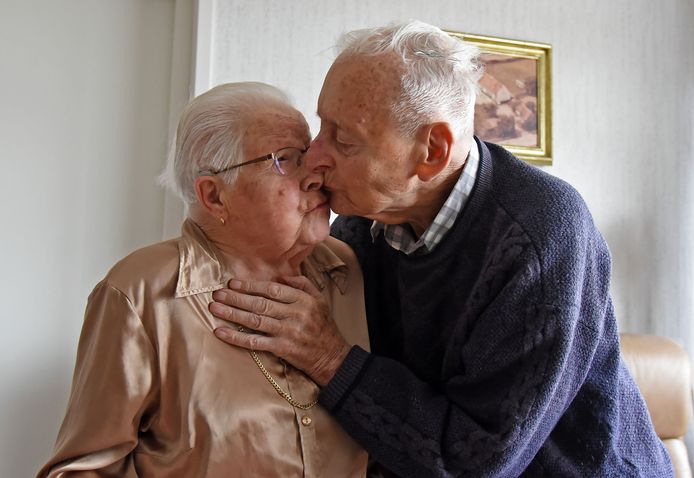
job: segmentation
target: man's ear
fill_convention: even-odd
[[[450,124],[443,122],[438,122],[426,126],[421,132],[422,136],[422,140],[426,142],[427,150],[427,156],[416,166],[416,172],[420,180],[427,182],[434,178],[446,168],[450,162],[450,158],[453,142],[453,134]]]
[[[227,212],[225,207],[223,195],[224,183],[222,179],[216,176],[198,176],[195,181],[195,190],[198,201],[202,208],[211,215],[216,218],[220,218],[226,220],[226,216]]]

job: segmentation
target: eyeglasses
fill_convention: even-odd
[[[271,160],[273,161],[273,168],[277,174],[284,176],[292,174],[298,170],[303,161],[303,156],[306,151],[293,147],[285,147],[273,153],[221,169],[217,170],[203,170],[199,171],[199,175],[214,175],[247,165],[261,162]]]

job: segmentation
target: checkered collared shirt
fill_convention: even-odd
[[[371,227],[371,236],[374,241],[381,231],[383,231],[385,240],[391,247],[411,256],[416,250],[420,254],[425,254],[432,251],[440,242],[453,225],[458,215],[462,211],[474,185],[479,163],[479,153],[477,145],[474,141],[462,172],[453,189],[432,223],[424,232],[418,240],[414,234],[411,227],[407,224],[388,225],[374,221]]]

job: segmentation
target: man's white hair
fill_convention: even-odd
[[[482,68],[478,62],[479,50],[474,46],[453,37],[434,26],[418,21],[376,28],[357,30],[343,34],[337,45],[338,56],[337,61],[363,55],[397,54],[402,61],[402,73],[400,78],[401,94],[392,106],[392,112],[401,132],[406,135],[413,135],[423,125],[437,118],[443,117],[450,123],[456,134],[472,134],[477,83],[482,74]]]
[[[239,82],[219,85],[198,96],[189,102],[182,112],[169,154],[166,168],[159,178],[160,183],[180,197],[188,205],[196,201],[195,180],[203,170],[219,170],[243,161],[244,135],[251,121],[262,111],[292,107],[287,95],[276,87],[258,82]],[[235,169],[221,174],[227,183],[232,183],[239,172]]]

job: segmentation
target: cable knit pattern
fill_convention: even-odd
[[[407,423],[403,423],[400,418],[375,403],[371,397],[356,390],[344,405],[344,409],[353,419],[367,424],[373,438],[399,451],[405,451],[411,458],[427,468],[443,470],[443,463],[438,444],[436,441],[423,435]]]
[[[332,233],[353,247],[364,270],[366,303],[372,353],[354,347],[333,380],[321,392],[319,400],[383,467],[400,477],[633,476],[673,476],[669,459],[654,432],[643,400],[620,358],[617,328],[609,293],[610,255],[579,194],[564,182],[522,163],[497,146],[480,142],[480,170],[470,200],[447,236],[432,253],[409,257],[389,247],[380,235],[373,242],[369,233],[370,221],[354,217],[336,219]]]

